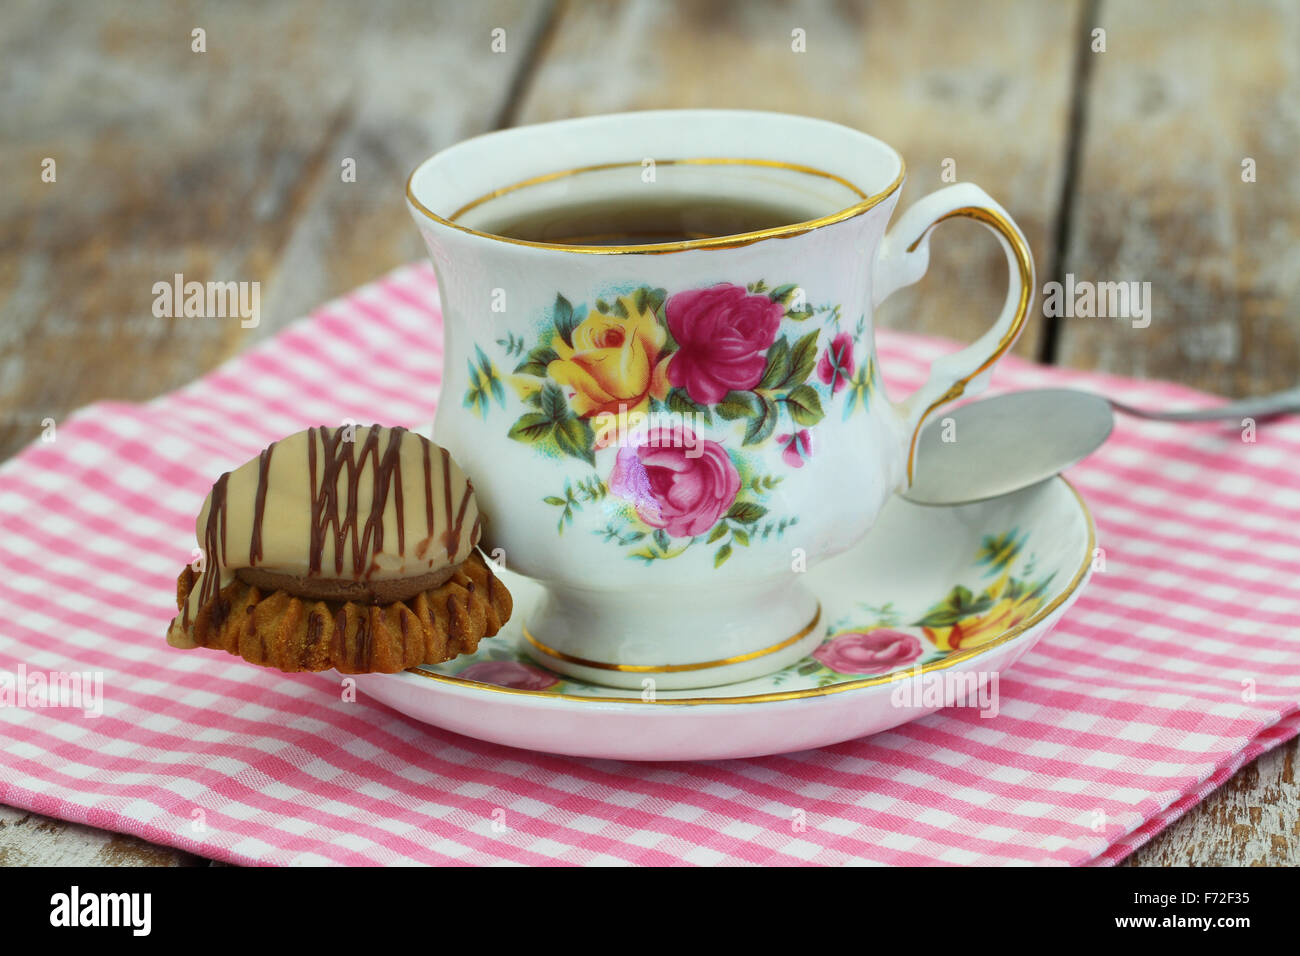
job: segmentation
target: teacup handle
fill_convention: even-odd
[[[873,269],[873,308],[898,289],[916,283],[928,269],[930,230],[944,220],[961,217],[973,219],[984,224],[997,236],[1007,256],[1010,278],[1007,300],[994,325],[974,343],[957,352],[933,361],[927,382],[895,407],[902,419],[908,439],[906,477],[908,487],[912,483],[917,444],[921,427],[932,410],[969,392],[976,395],[986,387],[991,366],[1015,343],[1028,317],[1035,290],[1033,258],[1024,235],[1002,207],[975,184],[960,183],[933,192],[913,204],[886,235],[879,249]]]

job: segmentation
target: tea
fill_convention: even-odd
[[[483,220],[474,226],[480,231],[522,240],[570,245],[643,245],[728,236],[784,226],[817,218],[822,213],[790,201],[691,196],[624,197],[567,203]]]

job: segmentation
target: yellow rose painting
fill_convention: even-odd
[[[986,537],[976,559],[977,563],[988,568],[987,573],[999,575],[992,584],[977,595],[964,587],[955,587],[945,600],[934,606],[917,624],[938,650],[949,651],[977,647],[1001,636],[1032,617],[1041,608],[1050,578],[1033,583],[1011,576],[1011,570],[1023,547],[1023,536],[1014,529],[1007,533]]]
[[[669,388],[665,372],[667,361],[661,356],[666,340],[665,330],[649,307],[639,309],[631,296],[619,299],[627,317],[594,311],[572,330],[570,346],[558,333],[550,344],[557,357],[547,365],[547,375],[565,389],[572,409],[580,418],[592,418],[601,415],[647,411],[651,396],[663,400]]]

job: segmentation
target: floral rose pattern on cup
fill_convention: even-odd
[[[701,405],[717,405],[730,391],[750,391],[761,381],[767,362],[767,352],[774,342],[786,310],[782,304],[765,295],[753,294],[735,285],[721,284],[710,288],[680,292],[667,300],[666,323],[679,346],[667,367],[670,384],[684,389],[688,398]]]
[[[833,671],[843,674],[880,674],[911,663],[920,657],[923,651],[921,642],[915,635],[885,627],[867,632],[851,632],[839,634],[813,651],[812,656]]]
[[[714,546],[714,567],[753,541],[779,537],[799,516],[771,517],[765,499],[785,477],[760,469],[774,461],[757,453],[774,443],[780,447],[779,466],[797,470],[812,460],[815,430],[838,392],[844,399],[843,418],[866,406],[875,386],[871,356],[856,362],[854,348],[867,348],[865,316],[850,329],[841,328],[840,306],[809,307],[800,287],[756,282],[743,286],[727,283],[678,291],[641,287],[577,305],[558,294],[532,342],[513,333],[496,342],[515,366],[509,375],[477,344],[463,403],[486,420],[493,404],[505,409],[508,383],[524,408],[509,429],[509,436],[552,458],[576,457],[595,469],[588,477],[567,480],[563,491],[543,499],[560,510],[557,528],[561,533],[583,506],[612,497],[628,505],[596,533],[646,562],[676,556],[698,541]],[[639,426],[654,418],[676,420],[656,437],[638,437]],[[598,466],[597,455],[607,450],[614,460]],[[709,428],[710,438],[695,437],[700,428]]]
[[[777,436],[777,442],[783,446],[782,458],[791,468],[800,468],[812,454],[812,438],[809,430],[804,429],[792,434],[781,434]]]
[[[624,315],[592,312],[572,330],[569,342],[559,335],[553,337],[551,345],[557,357],[547,364],[547,376],[568,390],[570,406],[579,418],[646,410],[652,395],[660,400],[666,397],[665,360],[660,360],[666,338],[665,331],[652,312],[625,297],[620,301]]]
[[[639,446],[620,448],[607,486],[612,493],[632,502],[641,520],[651,527],[665,530],[670,537],[690,537],[710,531],[734,502],[740,487],[740,476],[725,448],[716,442],[699,439],[680,427]]]
[[[817,368],[818,378],[824,383],[830,386],[832,394],[838,393],[851,379],[854,373],[853,338],[848,332],[836,335],[819,360]]]

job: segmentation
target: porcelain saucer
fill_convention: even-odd
[[[357,678],[359,690],[418,720],[479,739],[539,751],[587,757],[649,761],[739,758],[815,748],[886,730],[946,706],[974,706],[985,716],[996,715],[998,676],[1046,635],[1081,592],[1090,575],[1096,546],[1093,521],[1080,495],[1063,479],[1057,478],[1002,498],[951,508],[926,507],[893,498],[866,539],[852,550],[807,571],[809,585],[821,601],[822,642],[807,657],[766,677],[705,689],[657,691],[649,678],[640,692],[587,684],[549,671],[527,653],[522,628],[542,593],[538,584],[505,571],[502,576],[516,600],[513,618],[500,634],[481,643],[478,652],[441,665]]]

